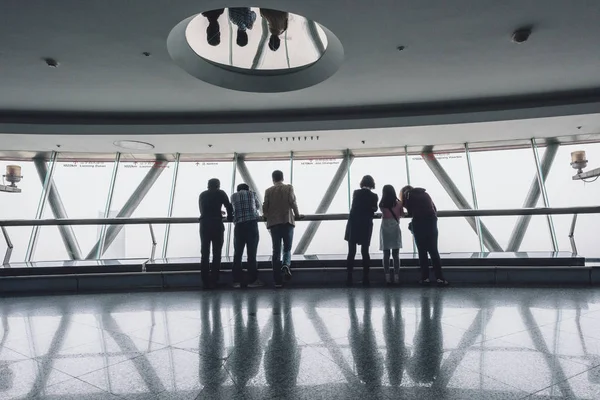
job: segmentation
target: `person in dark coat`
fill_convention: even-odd
[[[378,209],[378,196],[371,191],[376,188],[374,180],[370,175],[365,175],[360,182],[361,189],[355,191],[353,195],[353,199],[349,217],[346,228],[345,235],[345,239],[348,243],[347,270],[347,285],[351,286],[353,283],[353,270],[355,257],[358,244],[361,248],[363,271],[363,285],[367,286],[370,284],[369,275],[370,263],[369,248],[371,241],[373,226],[373,218],[374,214]]]
[[[405,186],[401,191],[401,200],[403,205],[407,211],[408,217],[412,217],[412,221],[408,228],[413,233],[418,251],[421,274],[420,284],[425,285],[430,285],[429,272],[429,265],[428,254],[430,255],[436,281],[439,286],[446,286],[450,283],[444,279],[438,247],[437,209],[431,198],[424,188],[414,188],[411,186]]]

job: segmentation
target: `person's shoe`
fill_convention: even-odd
[[[280,289],[278,288],[283,288],[283,284],[281,283],[275,283],[275,288]]]
[[[396,284],[400,284],[400,279],[399,272],[396,272],[394,275],[394,283]]]
[[[290,281],[292,277],[292,275],[290,267],[288,265],[284,265],[281,269],[283,276],[286,281]]]
[[[260,280],[256,279],[255,281],[248,284],[248,288],[254,288],[263,287],[264,285]]]
[[[386,283],[389,285],[392,284],[392,277],[390,273],[386,273],[385,276]]]
[[[418,281],[419,284],[423,286],[427,286],[430,285],[430,279],[428,278],[424,279],[422,279]]]
[[[240,288],[241,286],[242,285],[238,282],[234,282],[232,286],[234,287],[232,288]]]
[[[438,286],[442,287],[449,286],[449,282],[447,280],[443,279],[437,279],[436,282],[437,286]]]
[[[362,286],[366,287],[370,286],[370,282],[369,278],[364,278],[362,282]]]

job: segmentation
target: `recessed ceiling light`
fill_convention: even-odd
[[[123,140],[119,140],[121,141],[117,141],[113,142],[114,145],[121,148],[132,150],[149,150],[154,149],[155,146],[149,143],[139,141]]]
[[[44,58],[43,61],[50,67],[55,68],[59,66],[59,63],[56,59],[52,58]]]

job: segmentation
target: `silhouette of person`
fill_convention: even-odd
[[[259,341],[260,332],[256,316],[257,306],[257,300],[255,295],[250,295],[248,299],[247,322],[244,326],[242,307],[242,294],[239,293],[234,296],[233,303],[234,315],[234,348],[227,362],[228,368],[232,373],[236,381],[237,387],[245,387],[250,380],[257,375],[260,366],[261,348]]]
[[[269,27],[269,30],[271,34],[269,40],[269,48],[273,51],[277,51],[280,46],[280,37],[288,28],[289,13],[285,12],[266,8],[261,8],[260,11],[261,16],[266,19]]]
[[[389,381],[392,386],[400,386],[402,379],[404,367],[408,354],[404,340],[405,340],[404,323],[401,312],[401,308],[399,298],[397,294],[391,294],[388,290],[385,294],[384,300],[385,304],[385,309],[384,324],[383,328],[387,351],[386,356],[386,363]]]
[[[220,299],[220,293],[215,293],[209,297],[203,296],[201,303],[201,333],[199,339],[200,364],[199,369],[199,378],[204,387],[210,391],[215,391],[224,383],[227,377],[227,373],[222,364],[225,356],[224,341],[224,334],[221,320]],[[212,320],[210,314],[212,310]]]
[[[357,314],[354,293],[350,293],[348,307],[350,319],[350,325],[349,340],[358,378],[369,387],[380,387],[383,373],[383,358],[378,350],[374,332],[371,320],[371,301],[369,293],[364,292],[364,304],[363,319],[362,326],[359,322]]]
[[[421,298],[421,320],[414,339],[414,352],[407,369],[409,375],[414,382],[419,383],[433,383],[438,376],[441,364],[443,351],[443,340],[441,323],[442,313],[441,299],[436,291],[433,295],[433,313],[430,304],[430,299],[427,293],[422,293]]]
[[[203,12],[202,15],[208,19],[209,25],[206,32],[207,34],[207,41],[209,45],[214,46],[218,46],[220,43],[220,26],[218,20],[220,16],[224,13],[224,8]]]
[[[267,383],[276,391],[285,391],[295,387],[299,371],[301,353],[296,339],[290,306],[290,297],[288,293],[283,294],[279,292],[275,294],[273,308],[273,332],[264,355],[265,370]]]
[[[228,11],[230,21],[238,27],[237,34],[236,42],[238,46],[243,47],[247,45],[248,41],[248,37],[247,30],[251,30],[253,26],[256,19],[256,13],[248,7],[230,7]]]

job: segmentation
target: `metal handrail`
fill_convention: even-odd
[[[0,220],[0,227],[37,226],[87,225],[128,225],[151,224],[191,224],[200,222],[198,217],[147,217],[145,218],[103,218],[81,219],[66,219]],[[442,218],[451,217],[481,217],[504,216],[539,215],[591,214],[600,214],[600,206],[583,206],[581,207],[542,208],[508,209],[470,210],[454,210],[438,211],[437,215]],[[327,221],[348,220],[349,213],[340,213],[338,214],[317,214],[305,215],[302,221]],[[376,214],[374,218],[381,218],[381,214]],[[224,218],[223,222],[228,222]]]

